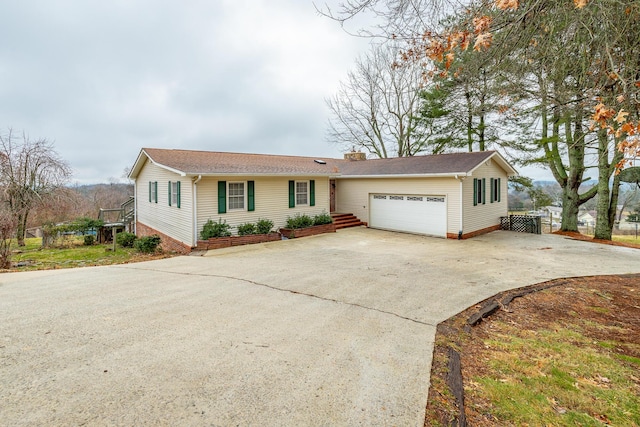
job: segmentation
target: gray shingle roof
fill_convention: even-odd
[[[343,176],[399,175],[423,175],[462,174],[470,172],[480,164],[496,153],[492,151],[484,151],[486,152],[458,153],[382,159],[374,159],[363,161],[350,161],[341,164],[340,171]]]
[[[493,151],[465,153],[458,153],[382,159],[374,159],[358,161],[339,159],[291,156],[218,152],[169,149],[143,148],[140,158],[144,153],[155,163],[187,175],[269,175],[308,176],[336,176],[345,177],[368,176],[417,175],[449,175],[470,173],[483,162],[497,154]],[[137,176],[136,165],[140,166],[137,161],[131,176]],[[322,160],[324,164],[319,163],[314,160]]]
[[[331,175],[337,173],[335,159],[318,159],[326,162],[326,164],[320,164],[314,161],[316,158],[306,157],[254,154],[200,151],[144,148],[144,151],[154,162],[188,174],[271,175]]]

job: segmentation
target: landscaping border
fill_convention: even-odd
[[[205,240],[198,240],[195,250],[207,250],[252,244],[254,244],[281,240],[281,234],[274,232],[266,234],[259,234],[236,236],[232,236],[212,238]]]
[[[280,228],[279,231],[285,238],[290,239],[302,237],[306,237],[314,235],[335,232],[336,230],[335,224],[331,223],[332,224],[327,224],[319,225],[297,229],[284,228]]]

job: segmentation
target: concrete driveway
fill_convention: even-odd
[[[496,232],[462,242],[358,228],[327,235],[209,252],[203,257],[182,257],[130,265],[0,275],[0,425],[423,425],[435,329],[439,322],[500,291],[568,276],[640,272],[640,251],[570,240],[559,236]]]

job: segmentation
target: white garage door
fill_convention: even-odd
[[[369,226],[375,228],[446,237],[446,196],[410,195],[388,194],[371,194],[370,199],[370,216]]]

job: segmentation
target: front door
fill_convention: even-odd
[[[335,212],[335,208],[336,204],[335,199],[336,184],[336,180],[331,178],[330,183],[330,213],[331,213]]]

